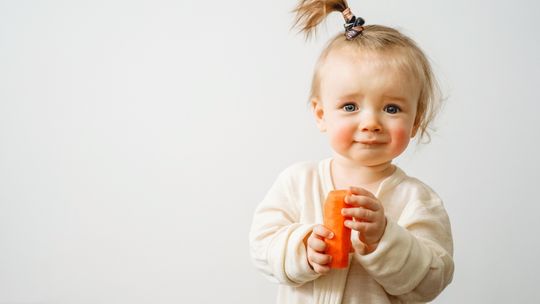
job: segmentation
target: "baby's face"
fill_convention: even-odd
[[[346,50],[331,52],[322,67],[319,93],[320,100],[314,101],[314,109],[319,128],[324,131],[328,132],[330,143],[334,152],[360,165],[372,166],[390,162],[405,150],[410,140],[417,133],[414,125],[419,95],[419,86],[416,80],[389,61],[387,56],[374,53],[359,55]]]

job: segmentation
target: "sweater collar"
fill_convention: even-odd
[[[384,179],[379,185],[378,189],[374,195],[378,197],[389,191],[399,184],[406,176],[403,170],[396,165],[394,165],[396,169],[392,174]],[[321,160],[319,166],[319,172],[322,179],[323,189],[326,197],[330,191],[335,190],[331,174],[331,165],[332,157]]]

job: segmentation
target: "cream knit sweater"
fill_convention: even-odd
[[[387,227],[376,250],[368,255],[363,254],[356,232],[352,234],[353,246],[358,250],[351,254],[349,269],[333,270],[322,276],[314,272],[309,266],[303,239],[315,225],[323,222],[322,205],[329,191],[334,190],[330,169],[331,157],[318,162],[306,162],[292,165],[281,173],[255,212],[250,233],[250,253],[255,266],[272,281],[280,283],[277,304],[292,303],[344,303],[349,304],[364,303],[419,303],[431,301],[451,282],[454,268],[453,259],[453,244],[449,219],[440,199],[434,191],[417,179],[408,176],[399,168],[381,183],[375,195],[383,204],[387,220]]]

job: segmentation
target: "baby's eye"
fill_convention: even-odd
[[[349,103],[350,104],[346,104],[341,108],[347,112],[353,112],[357,110],[357,106],[355,104]]]
[[[386,107],[385,105],[384,111],[390,114],[395,114],[402,111],[401,110],[398,105],[387,105]]]

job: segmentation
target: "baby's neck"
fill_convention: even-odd
[[[333,158],[331,165],[331,169],[333,182],[336,189],[347,189],[351,186],[361,187],[366,189],[375,194],[380,183],[384,179],[392,174],[395,170],[395,166],[390,162],[374,166],[361,166],[352,164],[338,158]]]

